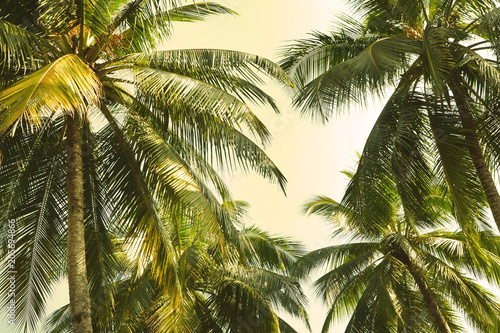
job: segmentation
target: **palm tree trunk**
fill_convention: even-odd
[[[73,329],[73,333],[91,333],[92,329],[90,303],[86,270],[85,245],[84,232],[83,167],[81,145],[81,137],[80,120],[76,112],[74,117],[67,116],[67,140],[66,144],[67,152],[67,175],[68,197],[68,235],[67,239],[68,255],[68,277],[70,300],[70,305]]]
[[[467,98],[467,93],[459,86],[455,82],[450,85],[460,115],[468,150],[471,157],[480,181],[484,191],[494,219],[499,231],[500,229],[500,196],[481,149],[470,107]]]
[[[444,333],[452,333],[452,332],[437,303],[434,298],[430,289],[425,280],[417,269],[416,269],[410,264],[408,267],[410,273],[416,282],[430,313],[433,317],[438,327],[439,332]]]
[[[413,278],[417,285],[423,297],[428,309],[430,313],[434,319],[440,333],[452,333],[452,332],[433,295],[432,292],[417,266],[416,268],[414,264],[412,264],[407,254],[401,249],[393,255],[407,267],[409,272]]]

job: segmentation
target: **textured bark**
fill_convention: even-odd
[[[452,333],[452,332],[437,303],[434,298],[430,289],[425,280],[420,273],[418,269],[409,263],[407,267],[410,273],[416,282],[430,313],[433,317],[437,325],[439,332],[444,333]]]
[[[73,329],[73,333],[87,333],[92,332],[90,301],[88,289],[88,282],[86,272],[85,245],[84,230],[84,214],[83,169],[81,145],[81,136],[80,121],[78,116],[72,117],[67,116],[67,177],[68,195],[68,238],[67,242],[68,250],[68,277],[70,300],[70,305]]]
[[[408,256],[402,249],[399,249],[392,255],[400,261],[407,267],[408,271],[411,275],[416,283],[422,295],[427,306],[427,308],[434,319],[440,333],[452,333],[452,332],[434,297],[430,288],[422,275],[420,271],[410,260]]]
[[[494,219],[499,231],[500,229],[500,196],[482,151],[470,107],[467,98],[467,94],[465,90],[456,84],[452,84],[451,87],[461,119],[468,150],[471,157],[478,176],[484,191]]]

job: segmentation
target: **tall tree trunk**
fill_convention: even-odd
[[[459,78],[456,78],[456,81],[450,85],[461,119],[468,150],[471,157],[478,176],[484,191],[494,219],[499,231],[500,229],[500,196],[487,164],[479,143],[479,140],[468,100],[467,92],[457,84]]]
[[[435,300],[429,287],[417,268],[413,267],[410,263],[408,267],[410,273],[416,282],[430,313],[433,317],[438,327],[439,332],[444,333],[452,333],[452,332],[437,303]]]
[[[67,116],[67,175],[68,197],[68,235],[67,239],[68,253],[68,277],[70,300],[70,305],[73,329],[73,333],[92,333],[91,313],[86,270],[85,245],[84,232],[84,210],[83,167],[81,145],[81,136],[80,119],[76,112],[74,117]]]
[[[434,319],[438,329],[440,333],[452,333],[452,332],[434,297],[430,288],[421,273],[418,267],[415,266],[410,260],[407,254],[401,249],[393,254],[397,259],[401,261],[407,268],[410,274],[413,278],[417,285],[423,297],[429,311],[429,312]]]

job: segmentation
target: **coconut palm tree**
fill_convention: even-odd
[[[328,271],[314,282],[315,291],[328,307],[328,313],[321,332],[328,332],[334,320],[343,317],[350,317],[345,332],[467,332],[462,316],[470,326],[481,332],[492,332],[497,328],[500,306],[497,297],[485,287],[485,281],[498,285],[500,274],[500,237],[488,230],[479,231],[478,244],[472,245],[467,235],[455,227],[450,196],[442,193],[443,189],[436,188],[433,196],[426,198],[426,205],[419,216],[408,215],[398,194],[395,182],[386,178],[379,209],[373,209],[369,217],[362,216],[366,211],[359,211],[357,206],[347,206],[320,195],[305,205],[306,212],[323,218],[334,227],[334,235],[344,237],[345,242],[312,251],[304,256],[299,262],[300,273],[305,275],[324,266]],[[378,223],[377,227],[367,228],[366,222]]]
[[[230,195],[214,168],[253,170],[284,188],[285,178],[259,146],[270,140],[270,132],[245,104],[247,100],[276,107],[271,97],[258,87],[260,72],[282,83],[288,83],[285,73],[272,62],[254,55],[226,50],[157,50],[156,46],[168,40],[174,21],[198,21],[214,14],[233,13],[228,8],[214,3],[182,3],[176,0],[7,0],[0,3],[0,214],[0,224],[6,231],[7,221],[16,220],[16,268],[19,273],[16,284],[16,300],[19,329],[33,328],[44,309],[51,283],[67,273],[69,284],[73,332],[92,332],[89,291],[95,293],[110,282],[104,280],[117,265],[111,250],[110,232],[115,228],[131,237],[135,232],[147,235],[139,250],[144,258],[152,258],[151,271],[157,282],[167,289],[178,285],[176,273],[166,272],[166,267],[175,267],[174,250],[166,232],[161,210],[168,209],[180,216],[184,214],[200,214],[209,230],[218,231],[220,244],[230,240],[237,241],[236,231],[218,201]],[[2,235],[3,251],[7,251],[7,239]],[[9,269],[4,266],[3,277]]]
[[[169,228],[169,236],[175,249],[175,258],[179,272],[181,287],[172,293],[162,288],[151,276],[151,265],[123,252],[117,255],[122,258],[123,269],[115,275],[112,289],[114,304],[100,303],[93,320],[94,330],[100,332],[290,332],[297,332],[277,314],[277,309],[299,318],[308,324],[305,309],[305,297],[297,280],[290,277],[295,261],[304,253],[301,245],[287,238],[272,236],[256,227],[244,227],[238,230],[239,244],[227,243],[221,248],[216,234],[208,233],[202,221],[193,218],[185,218]],[[71,332],[71,321],[68,305],[56,311],[47,321],[45,331],[53,333]],[[240,202],[229,203],[232,221],[242,219],[246,205]],[[116,250],[122,248],[117,242]],[[110,315],[109,308],[114,308]]]
[[[349,2],[355,10],[354,17],[342,16],[339,25],[330,33],[314,32],[310,38],[300,40],[286,49],[281,63],[296,82],[298,88],[295,104],[314,117],[326,121],[336,112],[354,101],[369,107],[370,97],[389,95],[365,147],[357,178],[353,182],[351,194],[363,196],[368,188],[378,189],[378,176],[394,174],[398,179],[399,192],[408,210],[416,212],[428,190],[425,185],[432,171],[436,171],[446,180],[450,191],[453,195],[457,216],[464,231],[473,235],[475,227],[470,225],[480,210],[476,203],[485,195],[496,223],[500,229],[500,199],[491,172],[498,168],[498,90],[500,86],[500,72],[498,66],[498,26],[500,10],[496,1],[461,1],[453,0],[437,1],[358,0]],[[436,170],[432,170],[424,161],[428,151],[437,151],[439,162]],[[422,150],[423,145],[431,148]]]

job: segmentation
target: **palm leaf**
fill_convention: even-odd
[[[58,134],[63,123],[60,119],[57,125],[49,127],[40,137],[32,133],[18,133],[4,143],[10,146],[6,151],[6,156],[0,174],[1,205],[2,209],[1,224],[5,232],[2,241],[2,251],[5,257],[12,246],[7,246],[7,220],[15,220],[16,228],[14,236],[15,244],[15,263],[11,268],[7,262],[3,262],[1,274],[5,281],[1,287],[3,293],[7,294],[9,286],[7,278],[12,276],[11,271],[16,271],[16,306],[20,320],[16,321],[17,329],[32,330],[36,328],[39,319],[44,313],[47,299],[52,293],[53,284],[61,277],[65,259],[65,253],[62,239],[66,230],[65,215],[60,213],[60,208],[65,206],[66,186],[64,178],[60,178],[64,157],[59,150]],[[26,156],[31,157],[23,166],[18,163]]]
[[[38,59],[44,59],[46,62],[46,56],[38,54],[37,50],[43,45],[43,47],[47,47],[46,43],[35,34],[28,30],[13,24],[4,19],[0,19],[0,68],[2,68],[2,72],[7,71],[13,71],[26,70],[31,71],[39,67]]]
[[[447,45],[447,38],[451,37],[448,31],[442,28],[426,28],[422,37],[423,43],[424,72],[426,80],[432,80],[433,88],[436,89],[436,94],[441,92],[446,88],[444,86],[451,69],[454,65],[450,51]]]
[[[113,214],[124,217],[126,224],[119,226],[128,231],[130,237],[137,231],[148,235],[146,241],[141,244],[139,253],[144,258],[153,258],[154,275],[166,285],[169,290],[175,290],[178,286],[178,280],[173,248],[165,226],[165,221],[161,218],[159,206],[152,193],[137,161],[128,143],[126,136],[116,122],[109,110],[101,106],[103,112],[111,126],[104,129],[103,135],[108,138],[103,142],[108,142],[108,146],[103,151],[103,155],[107,158],[102,162],[110,166],[105,170],[104,177],[115,180],[107,193],[113,193],[113,199],[108,198],[113,204]],[[158,267],[172,267],[167,270],[159,270]],[[155,257],[150,255],[156,253]]]
[[[396,80],[408,66],[407,53],[419,53],[420,43],[411,38],[394,37],[377,40],[354,57],[335,65],[308,83],[298,93],[295,104],[302,107],[304,112],[309,109],[320,108],[325,121],[330,118],[334,109],[345,106],[349,102],[365,102],[369,93],[376,95],[382,95],[386,86],[394,84]]]
[[[168,11],[168,19],[172,21],[191,22],[204,20],[207,16],[222,14],[236,14],[235,12],[228,8],[222,5],[212,2],[202,2],[198,3],[188,4],[173,8]]]
[[[89,209],[84,211],[85,234],[87,272],[90,296],[93,301],[93,312],[98,313],[100,321],[94,325],[101,330],[105,330],[105,317],[112,317],[112,298],[113,288],[112,284],[114,276],[119,269],[118,260],[115,255],[110,233],[113,228],[111,214],[112,205],[106,201],[109,196],[106,190],[106,180],[102,179],[103,166],[98,164],[104,159],[98,155],[98,138],[91,133],[88,122],[84,125],[83,160],[84,184],[84,202]]]
[[[457,220],[463,230],[471,236],[476,235],[476,222],[484,222],[484,209],[481,204],[485,199],[476,175],[473,173],[464,173],[461,167],[459,171],[457,166],[469,165],[470,170],[474,170],[471,160],[466,149],[466,144],[463,140],[460,130],[457,126],[457,115],[453,115],[450,111],[445,112],[441,111],[444,106],[433,101],[428,101],[429,112],[429,119],[433,134],[435,143],[441,162],[438,166],[442,172],[453,198],[455,212]],[[433,111],[431,111],[433,107],[440,108]],[[475,198],[472,202],[469,198]]]
[[[237,167],[245,171],[252,169],[264,177],[279,184],[283,191],[285,190],[286,180],[283,174],[258,145],[245,135],[232,126],[228,125],[221,115],[212,113],[212,109],[203,110],[191,109],[185,105],[181,107],[169,108],[163,112],[164,106],[159,106],[155,100],[150,106],[149,99],[139,101],[131,97],[127,92],[120,90],[115,87],[112,88],[117,93],[107,91],[107,95],[132,109],[146,119],[155,122],[156,129],[166,141],[178,146],[174,138],[179,138],[196,149],[201,157],[209,161],[216,161],[217,165],[230,171]],[[165,123],[172,123],[171,127],[166,128]]]
[[[13,131],[18,123],[26,122],[29,127],[41,127],[43,117],[47,117],[55,111],[72,113],[77,112],[82,112],[85,106],[99,101],[101,93],[100,81],[90,67],[86,64],[76,55],[65,55],[52,63],[27,76],[9,88],[0,92],[0,134],[5,133],[10,127]]]
[[[254,226],[245,228],[239,232],[240,235],[242,251],[245,255],[245,260],[249,265],[256,266],[268,269],[290,272],[298,257],[303,254],[303,250],[298,243],[286,238],[272,236],[258,228]]]
[[[268,140],[270,133],[246,105],[233,96],[206,83],[183,76],[167,72],[144,68],[137,72],[136,80],[140,84],[138,87],[143,93],[154,96],[162,96],[161,98],[173,104],[184,104],[195,110],[206,111],[216,114],[223,119],[230,125],[240,124],[245,125],[250,132],[263,140]]]

